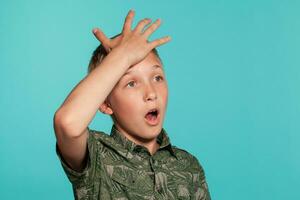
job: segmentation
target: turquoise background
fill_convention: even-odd
[[[61,0],[43,1],[37,0],[17,1],[1,0],[0,5],[0,85],[1,89],[0,136],[0,189],[1,199],[73,199],[72,189],[55,153],[55,138],[52,121],[54,113],[72,89],[86,74],[88,62],[92,52],[98,44],[91,32],[93,27],[101,27],[108,36],[112,36],[120,32],[127,12],[131,8],[136,10],[135,24],[144,17],[161,18],[163,23],[159,29],[152,35],[151,39],[169,35],[173,38],[171,42],[158,48],[164,63],[170,90],[167,116],[164,126],[171,138],[172,143],[187,150],[196,156],[204,167],[212,198],[216,200],[265,200],[300,199],[299,187],[300,183],[300,68],[300,1],[259,0],[245,1],[222,0],[182,1],[96,1],[92,0],[82,1]],[[110,117],[98,113],[89,127],[109,132],[111,125]]]

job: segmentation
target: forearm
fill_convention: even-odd
[[[79,136],[92,120],[100,106],[105,100],[116,84],[129,67],[129,65],[125,57],[121,55],[125,52],[119,48],[114,48],[107,56],[92,72],[79,82],[76,86],[71,92],[56,113],[56,115],[59,115],[62,123],[67,127],[70,133],[74,134],[74,136]]]

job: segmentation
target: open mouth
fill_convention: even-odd
[[[146,121],[150,124],[153,125],[157,124],[158,122],[159,110],[157,109],[151,109],[145,116]]]

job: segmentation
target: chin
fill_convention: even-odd
[[[145,130],[145,135],[142,137],[146,140],[152,140],[157,137],[160,133],[162,128],[161,126],[154,126],[156,127],[151,127],[147,128],[146,132]]]

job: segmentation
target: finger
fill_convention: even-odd
[[[171,37],[169,36],[165,36],[165,37],[158,39],[155,40],[149,43],[151,48],[152,49],[162,45],[170,41],[171,39]]]
[[[130,10],[127,15],[125,19],[125,20],[123,28],[122,33],[127,33],[131,31],[131,28],[133,19],[135,12],[134,10]]]
[[[151,19],[147,18],[146,18],[142,20],[138,23],[138,24],[134,30],[135,32],[140,33],[141,33],[145,26],[151,22]]]
[[[161,22],[160,18],[159,20],[158,18],[154,23],[149,26],[144,32],[144,36],[147,38],[160,26]]]
[[[110,46],[110,39],[105,36],[105,35],[100,29],[96,28],[94,30],[93,28],[93,33],[95,36],[101,43],[107,52],[109,52]]]
[[[120,42],[122,38],[120,37],[122,36],[119,36],[117,37],[112,40],[111,41],[111,48],[116,47]]]

